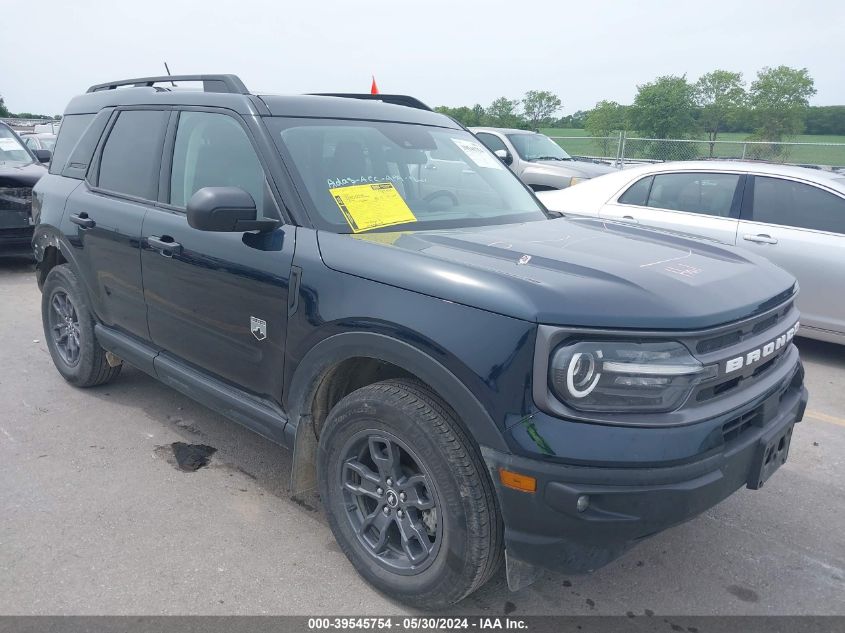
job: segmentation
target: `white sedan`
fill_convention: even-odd
[[[833,172],[773,164],[731,161],[703,161],[654,164],[625,170],[595,178],[563,190],[537,193],[548,208],[568,214],[598,217],[684,232],[751,249],[795,275],[800,284],[799,307],[802,313],[801,332],[803,336],[845,344],[845,176]]]

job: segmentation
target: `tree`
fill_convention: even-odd
[[[0,96],[0,117],[10,117],[11,115],[9,111],[5,105],[4,100],[2,96]]]
[[[747,96],[741,73],[732,72],[724,70],[715,70],[700,77],[694,87],[696,104],[700,108],[699,121],[708,136],[709,144],[709,156],[713,158],[715,143],[718,135],[731,122],[737,119],[746,101]]]
[[[804,119],[805,133],[809,134],[832,135],[845,135],[845,106],[810,106],[805,113]]]
[[[518,112],[519,100],[510,100],[505,97],[500,97],[492,102],[486,111],[489,125],[497,127],[520,127],[524,126],[524,120]]]
[[[687,138],[696,130],[694,90],[684,76],[670,76],[659,77],[653,82],[638,86],[638,91],[633,104],[629,110],[629,119],[632,127],[645,136],[658,139],[676,138]]]
[[[559,97],[548,91],[537,91],[533,90],[527,92],[522,100],[523,112],[524,117],[530,128],[536,130],[542,127],[548,127],[552,116],[554,114],[561,109],[562,103]]]
[[[611,146],[616,141],[610,138],[612,134],[624,130],[626,126],[626,108],[614,101],[603,100],[596,104],[595,108],[587,114],[585,123],[586,129],[591,136],[600,137],[598,142],[603,156],[609,156]]]
[[[479,105],[474,106],[476,107],[471,108],[464,106],[453,108],[446,106],[438,106],[434,110],[451,117],[467,127],[484,125],[484,109]],[[480,114],[478,110],[480,107]]]
[[[809,97],[816,94],[814,82],[806,68],[794,69],[783,65],[776,68],[766,67],[759,71],[756,80],[751,84],[749,101],[754,113],[754,119],[756,123],[755,137],[769,141],[780,141],[785,136],[800,133],[803,127],[803,118],[809,106]]]

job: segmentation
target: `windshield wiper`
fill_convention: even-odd
[[[568,159],[564,158],[555,156],[537,156],[539,157],[534,157],[530,160],[555,160],[564,161]]]

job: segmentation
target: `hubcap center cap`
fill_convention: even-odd
[[[395,509],[398,505],[399,501],[397,494],[392,490],[388,490],[386,497],[386,501],[388,506]]]

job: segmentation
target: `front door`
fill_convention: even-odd
[[[280,219],[278,208],[269,188],[264,169],[242,120],[224,113],[204,111],[179,112],[175,135],[164,152],[172,152],[172,166],[162,174],[163,190],[161,206],[149,211],[143,223],[142,260],[144,290],[151,338],[164,352],[258,396],[280,401],[287,316],[288,286],[295,239],[295,227],[286,225],[266,233],[222,233],[202,231],[189,227],[184,209],[193,193],[206,186],[238,186],[252,195],[261,216]]]

